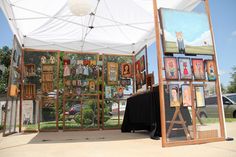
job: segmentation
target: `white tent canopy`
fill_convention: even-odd
[[[0,6],[9,22],[10,27],[20,42],[26,48],[45,50],[77,51],[82,52],[93,52],[117,54],[130,54],[134,51],[136,52],[146,44],[152,44],[155,40],[153,9],[153,0],[94,0],[97,5],[94,9],[94,15],[90,15],[79,17],[72,14],[69,9],[67,4],[67,0],[0,0]],[[158,0],[158,7],[173,8],[177,9],[192,10],[201,0]]]

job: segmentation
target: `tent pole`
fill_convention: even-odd
[[[164,90],[164,86],[162,72],[162,56],[161,45],[160,40],[161,42],[160,33],[160,27],[158,19],[159,15],[158,11],[157,0],[153,0],[153,4],[154,18],[155,25],[156,41],[156,49],[157,55],[158,67],[158,71],[159,89],[160,105],[161,121],[161,125],[162,143],[162,147],[165,147],[166,143],[166,128],[165,121],[166,121],[165,117],[165,113]]]

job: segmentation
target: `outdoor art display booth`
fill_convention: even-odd
[[[94,1],[92,8],[86,15],[78,16],[71,1],[63,0],[59,2],[55,0],[50,1],[42,0],[33,2],[26,0],[21,1],[9,0],[2,0],[0,5],[15,35],[12,53],[7,102],[5,109],[4,136],[20,131],[56,131],[60,129],[64,131],[81,130],[120,129],[124,118],[129,121],[128,112],[138,112],[130,110],[126,112],[126,108],[131,105],[129,99],[135,100],[135,96],[154,91],[154,83],[159,94],[149,99],[156,99],[155,106],[145,115],[152,115],[153,111],[158,109],[160,113],[159,129],[161,133],[163,147],[221,141],[225,139],[225,130],[216,52],[210,16],[208,0],[151,0],[145,1],[135,0],[131,1],[127,0],[108,0]],[[207,114],[208,110],[213,110],[210,106],[215,100],[218,105],[214,115]],[[152,43],[156,43],[156,53],[149,51],[149,47]],[[153,57],[157,65],[153,69]],[[143,112],[133,114],[142,116]],[[214,101],[212,95],[217,95]],[[142,111],[145,112],[145,103]]]

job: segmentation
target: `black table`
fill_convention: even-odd
[[[129,132],[137,130],[147,130],[151,132],[151,138],[158,139],[158,137],[161,137],[161,126],[159,93],[158,87],[155,87],[152,92],[147,92],[140,94],[134,95],[127,99],[127,103],[124,117],[121,129],[122,132]],[[173,108],[169,107],[169,95],[166,91],[168,91],[166,85],[165,87],[165,101],[166,105],[165,107],[166,117],[166,121],[170,121],[172,118],[174,114],[175,110],[175,108]],[[180,109],[183,117],[186,122],[186,126],[191,125],[192,123],[191,117],[187,108],[185,107],[181,107]],[[182,130],[182,133],[180,132],[172,134],[172,136],[181,136],[185,133]],[[168,130],[169,124],[166,124]],[[177,128],[182,126],[176,126],[176,128]]]
[[[161,136],[161,124],[160,117],[159,98],[159,94],[158,90],[155,90],[151,92],[146,92],[141,94],[135,95],[127,99],[127,103],[124,117],[123,122],[121,129],[122,132],[129,132],[137,130],[147,130],[151,132],[151,138],[157,138]]]

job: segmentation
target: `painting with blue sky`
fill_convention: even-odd
[[[198,54],[207,54],[212,55],[214,54],[212,41],[210,29],[207,15],[203,13],[189,12],[162,8],[161,11],[162,26],[164,33],[164,49],[165,53],[175,53]]]

